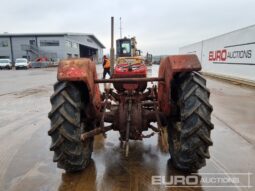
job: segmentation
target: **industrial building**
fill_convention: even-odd
[[[103,52],[104,46],[93,34],[73,33],[45,33],[23,34],[17,34],[5,33],[0,35],[0,58],[10,58],[13,62],[18,58],[26,58],[32,61],[40,57],[46,57],[51,60],[55,60],[67,58],[78,57],[76,58],[83,57],[93,58],[94,61],[98,63],[102,62]]]
[[[248,82],[255,83],[255,25],[240,29],[218,36],[208,39],[189,45],[183,47],[179,49],[179,53],[184,54],[196,54],[198,57],[202,65],[202,70],[206,73],[211,74],[220,75],[225,78],[231,78]]]

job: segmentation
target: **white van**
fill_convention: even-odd
[[[0,59],[0,67],[1,71],[3,69],[10,69],[8,70],[12,69],[12,67],[11,60],[9,59]]]
[[[28,69],[29,68],[29,64],[27,59],[23,58],[17,58],[15,62],[15,67],[16,71],[18,69],[25,68],[23,69]]]

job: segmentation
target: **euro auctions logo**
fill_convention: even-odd
[[[206,188],[204,187],[217,188],[253,188],[251,178],[253,174],[248,172],[249,173],[202,173],[196,174],[198,173],[194,173],[187,175],[180,175],[158,176],[152,176],[151,179],[151,183],[153,186],[168,187],[185,187],[189,188],[194,187],[201,187]]]
[[[223,62],[227,60],[228,59],[243,59],[248,58],[248,59],[252,57],[252,50],[242,50],[228,51],[227,49],[223,49],[221,50],[209,51],[209,58],[208,56],[209,61],[214,61]]]

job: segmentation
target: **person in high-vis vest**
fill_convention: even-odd
[[[103,69],[104,67],[103,75],[103,79],[105,79],[107,73],[110,77],[110,61],[105,54],[103,57]]]

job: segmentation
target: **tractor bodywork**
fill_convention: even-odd
[[[58,81],[54,86],[54,93],[51,97],[52,110],[48,113],[51,121],[51,128],[48,133],[52,139],[52,143],[50,150],[54,151],[54,162],[57,162],[59,167],[71,172],[82,170],[88,165],[93,149],[93,136],[112,130],[119,131],[119,139],[124,146],[125,150],[125,155],[128,156],[129,150],[129,140],[141,140],[152,136],[157,133],[159,137],[161,148],[164,152],[168,150],[171,156],[171,160],[174,166],[182,170],[192,172],[196,171],[205,165],[205,159],[210,157],[208,148],[213,144],[210,138],[210,132],[213,128],[211,121],[211,117],[212,107],[209,102],[209,97],[210,93],[206,86],[206,81],[197,71],[201,70],[201,65],[196,55],[180,55],[168,56],[161,60],[157,77],[147,77],[147,70],[146,59],[140,56],[140,51],[137,50],[135,38],[129,39],[126,38],[117,40],[117,55],[116,64],[110,79],[98,79],[96,69],[96,64],[89,59],[72,59],[62,60],[59,64],[57,77]],[[104,84],[104,91],[100,93],[99,83]],[[113,89],[108,85],[113,83]],[[143,133],[150,129],[149,133],[145,134]],[[153,122],[157,123],[156,127]]]
[[[196,55],[178,55],[174,56],[169,56],[161,60],[158,76],[159,80],[160,78],[165,79],[159,82],[158,88],[158,92],[159,110],[169,115],[170,115],[171,101],[171,97],[169,97],[171,88],[171,81],[174,75],[181,72],[197,71],[201,70],[201,66],[199,61]],[[70,59],[61,61],[58,68],[58,72],[57,79],[60,81],[81,81],[85,83],[88,88],[91,101],[95,110],[100,112],[101,104],[101,95],[97,81],[96,65],[89,59]],[[114,87],[119,91],[130,90],[137,90],[141,92],[145,90],[147,86],[147,81],[142,81],[147,75],[147,68],[145,64],[137,63],[133,65],[135,67],[139,69],[128,71],[128,64],[123,61],[115,67],[114,73],[112,76],[113,79],[120,79],[119,81],[123,78],[137,78],[134,82],[130,82],[126,83],[117,81],[113,83]]]
[[[119,58],[119,62],[115,68],[111,79],[107,80],[100,80],[97,78],[96,67],[94,63],[88,59],[72,59],[61,61],[58,70],[58,81],[81,81],[86,85],[89,93],[91,111],[96,111],[97,120],[102,122],[100,123],[107,122],[112,124],[110,128],[101,127],[100,131],[96,129],[83,135],[83,138],[87,137],[87,138],[112,129],[120,132],[120,137],[122,141],[127,141],[128,139],[141,140],[149,136],[141,133],[146,131],[150,128],[159,133],[160,128],[154,127],[149,123],[156,122],[158,117],[161,122],[157,121],[164,126],[167,124],[165,118],[171,115],[171,85],[171,81],[174,75],[182,72],[197,71],[202,68],[196,55],[180,55],[176,56],[169,56],[162,60],[160,65],[158,77],[154,78],[146,78],[147,74],[147,68],[142,59],[138,58],[123,57]],[[98,83],[112,83],[116,91],[113,89],[108,89],[103,93],[100,92]],[[147,83],[150,82],[158,81],[158,87],[154,85],[154,86],[147,88]],[[106,112],[103,108],[107,106],[111,111]],[[118,104],[111,105],[111,101],[113,101]],[[129,132],[127,136],[127,128]]]
[[[101,100],[99,86],[93,82],[97,79],[96,66],[90,59],[67,59],[69,60],[64,60],[60,62],[58,68],[57,79],[60,81],[78,81],[83,82],[86,86],[88,90],[90,103],[91,103],[91,109],[97,113],[98,114],[100,113],[101,105]]]
[[[171,92],[171,82],[175,74],[186,72],[197,71],[201,70],[201,65],[196,55],[177,55],[173,56],[169,56],[161,60],[158,77],[164,78],[164,81],[159,83],[158,88],[158,98],[160,111],[161,111],[167,114],[167,115],[171,115],[171,96],[170,98]]]

